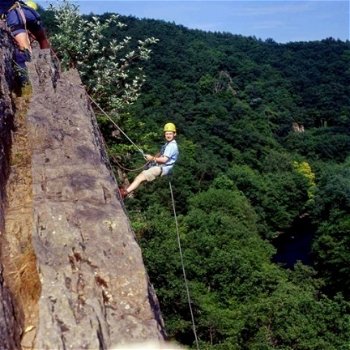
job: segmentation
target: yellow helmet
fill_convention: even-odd
[[[175,124],[171,123],[166,123],[164,126],[164,132],[172,132],[176,133],[176,129]]]
[[[39,9],[38,8],[38,5],[33,1],[32,0],[28,0],[25,2],[27,6],[35,10]]]

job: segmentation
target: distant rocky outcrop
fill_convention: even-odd
[[[149,280],[143,262],[140,248],[136,241],[123,206],[117,194],[117,184],[113,176],[95,117],[77,72],[72,70],[58,77],[53,67],[49,50],[34,51],[33,62],[28,65],[33,91],[29,104],[20,109],[26,109],[26,118],[18,125],[26,130],[18,138],[22,146],[16,148],[16,153],[26,153],[18,162],[18,177],[11,175],[9,164],[15,155],[11,154],[11,138],[16,144],[16,137],[11,135],[12,112],[9,83],[5,83],[11,64],[1,44],[1,88],[0,147],[1,157],[0,192],[1,200],[0,215],[1,242],[6,248],[7,253],[2,255],[3,266],[16,269],[4,273],[5,282],[0,271],[0,325],[1,349],[20,349],[19,340],[21,335],[23,348],[42,349],[107,349],[114,345],[139,341],[164,339],[164,329],[157,299]],[[12,277],[26,276],[26,286],[16,287]],[[25,196],[13,195],[16,181],[21,183],[21,192]],[[19,256],[29,259],[19,267],[12,262]],[[30,302],[23,302],[27,293],[31,295]],[[12,194],[5,195],[10,185]],[[21,310],[15,312],[16,306]]]
[[[299,124],[295,122],[293,122],[292,125],[292,130],[297,133],[301,133],[305,132],[304,126],[301,124]]]

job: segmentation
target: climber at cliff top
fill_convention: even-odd
[[[25,3],[21,1],[9,0],[0,0],[0,14],[1,18],[6,19],[7,24],[14,38],[16,43],[15,60],[20,69],[26,70],[25,63],[31,60],[31,50],[30,41],[27,31],[28,29],[39,43],[41,49],[50,48],[49,42],[46,36],[45,31],[42,25],[40,16],[36,10],[37,6],[35,2],[29,0]]]
[[[119,187],[120,194],[122,198],[124,198],[137,188],[142,182],[146,181],[150,182],[154,180],[158,177],[168,175],[170,174],[178,157],[179,153],[178,147],[175,139],[176,135],[176,126],[172,123],[167,123],[164,127],[164,135],[166,142],[162,147],[159,153],[154,156],[147,154],[144,158],[149,162],[150,166],[148,169],[142,171],[127,188]]]

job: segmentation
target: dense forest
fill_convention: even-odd
[[[209,33],[155,20],[120,17],[126,28],[109,28],[106,38],[121,40],[128,35],[136,41],[152,36],[159,40],[152,48],[151,59],[142,63],[147,78],[138,100],[119,113],[117,120],[121,128],[145,151],[155,154],[163,142],[162,125],[170,120],[177,125],[180,157],[172,176],[142,186],[125,204],[141,247],[151,281],[156,289],[169,337],[191,348],[196,347],[182,273],[168,181],[172,183],[186,270],[200,349],[245,349],[344,350],[350,347],[350,174],[350,43],[328,38],[321,41],[279,44],[270,39],[266,41],[227,33]],[[119,181],[131,180],[137,173],[124,171],[142,166],[143,158],[102,114],[99,120]],[[45,18],[49,31],[56,31],[47,13]],[[110,14],[98,17],[104,22]]]

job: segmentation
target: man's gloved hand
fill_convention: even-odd
[[[147,161],[152,161],[156,158],[154,156],[147,154],[146,153],[145,158]]]

